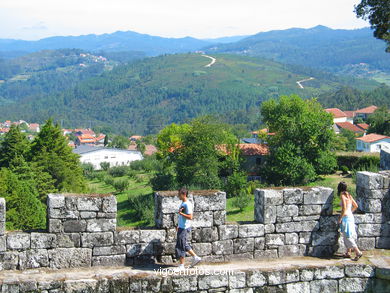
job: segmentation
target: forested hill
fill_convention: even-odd
[[[85,80],[59,93],[47,95],[29,93],[28,89],[23,90],[24,86],[32,86],[26,81],[16,81],[18,93],[7,92],[6,99],[12,103],[0,108],[0,120],[10,119],[14,120],[23,119],[29,121],[42,122],[51,116],[56,120],[63,120],[66,127],[79,127],[82,121],[92,121],[94,126],[99,125],[108,126],[112,129],[136,133],[155,133],[164,126],[173,122],[182,122],[197,116],[207,114],[222,114],[228,122],[249,124],[258,121],[256,113],[261,102],[272,97],[295,93],[303,97],[312,97],[345,85],[366,89],[372,89],[378,86],[374,81],[340,78],[312,71],[305,72],[304,68],[292,67],[268,60],[232,55],[215,54],[216,62],[209,67],[204,67],[211,63],[211,59],[199,54],[177,54],[150,58],[127,65],[121,65],[96,77]],[[314,75],[315,79],[301,82],[304,88],[298,86],[297,81],[302,81]],[[0,95],[4,86],[0,85]],[[46,86],[50,87],[49,80]]]
[[[0,53],[8,51],[25,52],[34,52],[44,50],[51,50],[67,48],[76,48],[89,51],[108,51],[112,52],[123,51],[137,51],[142,52],[149,56],[154,56],[162,54],[188,52],[197,50],[216,41],[205,41],[189,37],[181,38],[166,38],[128,31],[125,32],[119,31],[111,34],[94,35],[96,34],[77,36],[61,36],[45,38],[37,41],[30,41],[6,39],[0,39]]]
[[[368,75],[376,70],[384,71],[390,74],[390,57],[388,53],[385,53],[385,42],[374,38],[371,29],[367,28],[352,30],[335,30],[322,26],[318,26],[310,29],[302,29],[298,28],[260,33],[242,40],[234,43],[209,46],[206,50],[210,53],[231,53],[252,56],[260,56],[266,58],[273,59],[285,63],[301,65],[339,73],[360,74],[364,74]]]

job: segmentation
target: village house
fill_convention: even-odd
[[[325,109],[325,111],[333,115],[333,123],[347,122],[348,118],[346,113],[337,108],[327,108],[329,109]]]
[[[375,112],[378,108],[378,107],[373,105],[362,109],[357,110],[355,113],[356,113],[356,117],[361,118],[364,120],[367,120],[368,117]]]
[[[360,127],[349,122],[338,122],[333,125],[334,130],[336,134],[338,134],[340,133],[342,129],[348,130],[354,132],[356,136],[357,135],[365,133],[366,130]]]
[[[366,135],[362,137],[356,138],[356,149],[357,151],[366,152],[380,152],[382,148],[386,148],[390,150],[390,137],[388,136],[372,133]]]
[[[140,151],[133,151],[120,149],[100,147],[90,146],[85,145],[74,148],[73,152],[80,155],[80,162],[92,164],[95,170],[101,170],[101,163],[106,162],[110,164],[110,167],[119,166],[128,166],[131,162],[144,159]]]

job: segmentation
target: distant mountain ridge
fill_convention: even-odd
[[[385,43],[374,38],[370,28],[366,28],[351,30],[332,29],[324,26],[317,26],[309,29],[295,28],[273,31],[259,33],[234,43],[226,44],[211,45],[205,49],[206,52],[213,53],[230,53],[251,56],[257,56],[272,59],[280,62],[311,67],[338,73],[343,73],[349,66],[362,63],[369,64],[369,70],[381,70],[390,73],[390,56],[385,51]]]

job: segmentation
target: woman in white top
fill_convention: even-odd
[[[355,256],[354,260],[356,261],[363,255],[357,246],[356,241],[357,236],[356,235],[356,231],[354,218],[353,213],[358,207],[356,202],[351,195],[347,190],[347,184],[344,182],[340,182],[338,186],[338,193],[341,198],[341,203],[342,211],[339,220],[339,224],[341,224],[341,232],[343,233],[344,243],[347,249],[347,250],[344,256],[350,258],[351,256],[351,250],[355,251]]]

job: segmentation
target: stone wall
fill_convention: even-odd
[[[1,275],[0,286],[1,292],[45,292],[49,293],[90,292],[113,292],[117,293],[140,292],[208,292],[213,293],[217,292],[240,293],[267,292],[293,293],[300,292],[304,293],[309,292],[369,292],[384,293],[390,291],[390,270],[370,264],[350,263],[351,264],[330,265],[292,266],[282,269],[278,268],[272,269],[251,268],[231,271],[228,275],[221,270],[219,275],[206,274],[201,272],[184,275],[159,275],[152,272],[135,272],[131,270],[112,270],[93,272],[85,270],[81,276],[76,273],[66,272],[62,274],[45,273],[44,275],[34,272],[27,274],[12,274],[3,280]]]
[[[56,269],[77,267],[108,266],[154,262],[169,263],[173,261],[175,253],[177,214],[180,201],[174,192],[156,192],[155,197],[155,209],[156,227],[148,229],[116,229],[116,198],[112,195],[91,195],[49,194],[47,204],[48,208],[47,231],[15,232],[5,232],[5,200],[0,198],[0,270],[8,270],[47,267]],[[226,196],[224,192],[216,191],[196,191],[188,197],[194,204],[193,229],[190,240],[195,251],[208,262],[220,262],[238,259],[258,259],[308,255],[317,256],[331,255],[338,248],[337,215],[332,215],[333,190],[327,188],[319,187],[307,189],[296,188],[280,189],[258,189],[255,193],[255,222],[241,224],[233,223],[226,223]],[[364,249],[383,248],[390,248],[390,192],[390,172],[375,173],[359,172],[357,176],[357,191],[360,208],[365,214],[356,215],[359,246]]]
[[[383,170],[390,170],[390,149],[388,148],[382,148],[380,152],[380,169]]]

